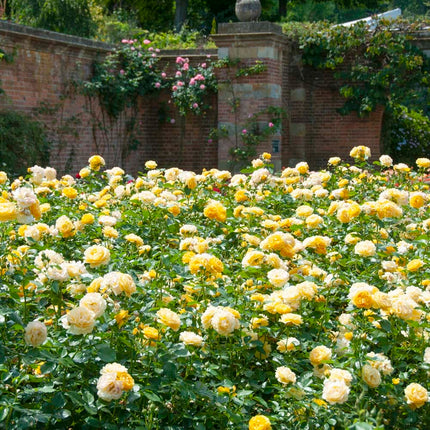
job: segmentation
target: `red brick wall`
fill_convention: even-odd
[[[125,126],[124,119],[115,122],[109,133],[104,133],[94,124],[102,118],[98,104],[94,101],[90,110],[89,102],[70,85],[70,81],[90,78],[93,61],[109,53],[110,46],[88,40],[41,30],[32,29],[0,21],[0,44],[7,53],[16,52],[13,63],[0,62],[0,77],[5,94],[0,96],[0,110],[12,109],[34,114],[45,123],[53,145],[50,164],[63,173],[74,173],[87,164],[88,158],[96,152],[105,158],[109,167],[119,165],[132,175],[143,169],[144,162],[149,159],[155,159],[161,166],[168,167],[175,166],[198,171],[205,167],[210,168],[217,166],[217,143],[208,143],[209,131],[217,125],[216,94],[210,98],[211,110],[203,117],[187,117],[184,124],[177,112],[170,106],[170,116],[176,120],[175,125],[162,120],[160,108],[169,100],[165,93],[157,97],[149,96],[139,102],[136,133],[139,149],[129,152],[122,162],[118,144]],[[191,62],[206,61],[206,53],[192,56]],[[161,60],[166,65],[173,62],[174,57],[167,56]],[[40,107],[55,108],[48,113]]]
[[[51,164],[61,172],[74,173],[87,163],[88,157],[97,152],[105,157],[109,166],[119,165],[132,174],[142,169],[146,160],[153,159],[162,167],[177,166],[184,169],[197,171],[218,166],[218,158],[228,153],[228,146],[223,153],[223,141],[218,151],[218,142],[208,142],[209,132],[220,122],[234,122],[234,116],[226,98],[219,102],[217,95],[211,95],[209,102],[211,109],[203,116],[190,116],[182,119],[169,101],[168,92],[147,96],[139,102],[136,135],[139,149],[129,152],[122,162],[118,144],[125,122],[118,121],[109,136],[105,136],[94,123],[101,117],[96,103],[90,110],[87,100],[69,85],[70,81],[88,78],[91,74],[91,67],[95,59],[101,58],[109,52],[110,46],[84,39],[15,25],[0,20],[0,44],[7,53],[16,52],[14,63],[0,62],[0,78],[6,95],[0,96],[0,109],[14,109],[32,113],[41,106],[56,107],[53,114],[42,112],[39,116],[46,124],[54,144],[51,154]],[[242,118],[274,104],[285,108],[288,115],[281,132],[279,161],[284,167],[305,159],[313,167],[323,167],[330,156],[337,155],[347,159],[351,147],[358,145],[370,146],[374,155],[379,155],[382,109],[361,120],[354,114],[342,116],[335,110],[344,104],[332,75],[328,72],[314,70],[301,66],[299,56],[286,45],[277,58],[241,58],[244,63],[253,64],[260,59],[268,66],[264,73],[240,78],[237,83],[251,84],[253,90],[278,85],[282,87],[281,96],[242,97],[239,114]],[[261,36],[243,36],[251,48],[255,45],[273,47],[284,45],[287,40],[281,35],[274,37],[262,34]],[[207,52],[163,52],[162,66],[173,67],[176,55],[189,56],[192,63],[205,61]],[[232,34],[231,39],[239,48],[243,46],[240,34]],[[267,141],[258,151],[271,151],[271,142]],[[223,35],[224,45],[228,47],[228,35]],[[176,120],[171,123],[167,118]]]
[[[300,159],[308,161],[314,168],[326,167],[329,156],[337,156],[350,161],[349,154],[352,147],[360,145],[371,147],[372,158],[378,158],[381,150],[380,145],[383,109],[379,108],[368,116],[361,118],[354,112],[345,116],[339,114],[337,110],[343,106],[345,100],[339,93],[339,82],[334,79],[333,73],[329,71],[317,70],[302,65],[296,51],[295,61],[290,63],[288,76],[290,80],[288,111],[290,129],[295,124],[302,124],[296,128],[296,133],[290,133],[287,159],[292,160]]]

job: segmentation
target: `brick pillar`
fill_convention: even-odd
[[[218,34],[213,36],[218,49],[218,59],[227,58],[240,61],[239,67],[256,65],[256,61],[261,61],[267,68],[263,73],[237,78],[229,71],[220,70],[220,82],[218,93],[218,117],[219,127],[225,127],[229,133],[227,137],[220,138],[218,146],[218,162],[220,168],[227,168],[231,159],[230,150],[241,143],[240,134],[249,115],[257,113],[271,106],[282,107],[286,109],[286,98],[283,93],[288,87],[287,59],[290,52],[290,46],[286,37],[282,35],[282,30],[280,26],[269,22],[241,22],[237,23],[220,24]],[[282,131],[277,135],[271,137],[257,147],[257,153],[267,152],[271,153],[275,168],[279,171],[283,163],[288,134],[286,129],[288,125],[286,120]],[[239,108],[235,114],[232,110],[231,102],[234,98],[239,99]],[[230,83],[225,82],[230,76]],[[266,123],[262,117],[262,125]]]

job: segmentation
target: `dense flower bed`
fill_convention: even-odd
[[[117,166],[104,171],[104,159],[94,155],[76,179],[67,175],[57,180],[54,168],[31,167],[27,178],[10,179],[0,171],[0,389],[0,428],[211,429],[426,429],[430,427],[428,403],[430,292],[430,192],[422,178],[430,166],[430,159],[417,159],[417,171],[403,164],[394,165],[387,155],[371,165],[366,163],[371,151],[359,146],[350,152],[357,164],[349,166],[336,157],[330,159],[326,170],[311,173],[306,162],[273,175],[269,153],[254,161],[247,175],[213,169],[197,174],[176,168],[158,169],[155,162],[147,161],[144,173],[133,179]]]

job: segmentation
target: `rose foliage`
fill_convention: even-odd
[[[274,175],[268,153],[253,161],[248,175],[213,169],[197,173],[174,168],[160,169],[155,161],[148,161],[142,174],[131,181],[119,166],[105,170],[103,157],[93,156],[76,179],[68,175],[58,178],[54,168],[30,167],[26,178],[15,179],[0,171],[0,427],[10,429],[41,428],[170,429],[429,429],[430,313],[430,192],[425,180],[430,160],[420,157],[415,168],[402,164],[393,165],[389,155],[370,165],[370,148],[356,147],[350,152],[356,163],[351,166],[332,156],[325,170],[311,173],[305,161]]]

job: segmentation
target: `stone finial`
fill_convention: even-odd
[[[235,11],[237,17],[240,21],[244,22],[257,21],[260,16],[261,12],[261,5],[259,0],[236,0]]]

